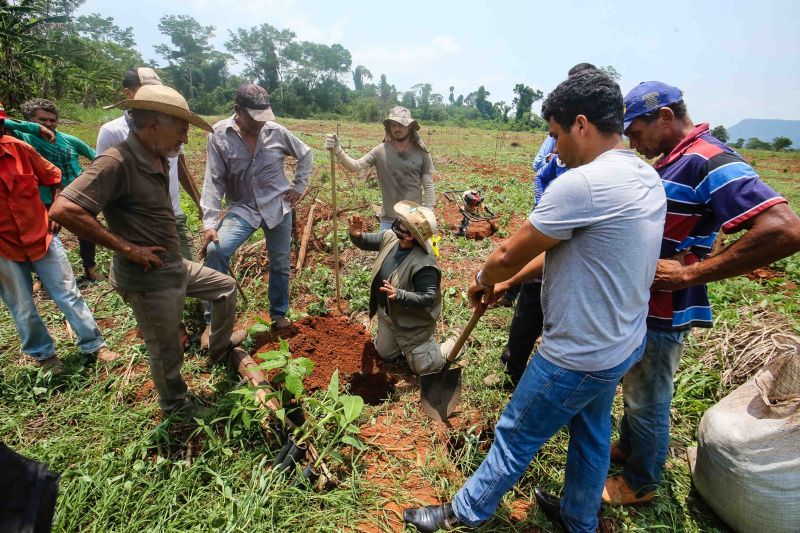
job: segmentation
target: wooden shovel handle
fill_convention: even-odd
[[[452,363],[456,358],[466,342],[474,328],[485,311],[487,307],[486,305],[481,305],[475,307],[469,321],[459,336],[447,357],[447,363]]]

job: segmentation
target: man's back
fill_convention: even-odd
[[[641,342],[644,335],[649,293],[659,253],[665,213],[665,195],[658,173],[628,150],[609,150],[590,163],[565,173],[549,186],[529,220],[540,232],[563,241],[547,252],[542,299],[545,317],[541,354],[557,365],[574,370],[593,371],[611,368],[622,362]]]

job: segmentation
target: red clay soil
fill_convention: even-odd
[[[467,228],[466,239],[481,240],[490,237],[497,232],[497,228],[492,222],[484,221],[470,222]],[[463,216],[457,208],[453,204],[445,205],[443,217],[442,232],[458,233]]]
[[[777,278],[781,278],[785,276],[781,273],[776,271],[768,267],[764,267],[755,270],[745,275],[748,279],[757,281],[764,280],[771,280]]]
[[[351,382],[351,393],[361,395],[367,403],[377,403],[386,398],[397,379],[382,370],[379,359],[370,335],[361,325],[351,322],[343,316],[309,316],[294,323],[288,332],[281,332],[280,337],[288,342],[292,357],[306,357],[312,360],[315,366],[312,374],[305,379],[305,387],[309,390],[327,387],[333,372],[338,369],[342,383]],[[256,349],[255,361],[261,361],[257,354],[277,349],[279,345],[277,337],[273,335]]]

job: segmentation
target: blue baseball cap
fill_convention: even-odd
[[[683,100],[682,90],[658,81],[648,81],[641,83],[629,92],[624,98],[624,124],[623,131],[627,130],[630,125],[636,118],[672,104]]]

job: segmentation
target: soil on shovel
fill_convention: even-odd
[[[304,381],[306,389],[311,390],[327,387],[334,371],[339,369],[340,383],[350,383],[350,393],[362,396],[367,404],[377,404],[389,398],[400,376],[386,371],[376,351],[370,335],[361,325],[352,322],[341,316],[330,316],[326,317],[310,316],[293,323],[289,331],[280,333],[280,337],[288,343],[292,357],[307,357],[314,362],[313,372]],[[277,335],[271,335],[256,349],[255,360],[260,363],[259,353],[278,349],[279,343]]]

